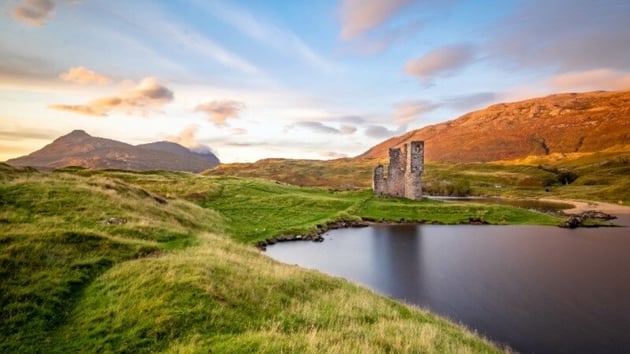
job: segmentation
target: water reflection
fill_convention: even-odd
[[[373,230],[374,242],[371,248],[372,259],[379,259],[378,264],[387,264],[387,267],[378,267],[374,279],[380,282],[379,287],[387,294],[406,301],[411,301],[424,296],[423,279],[422,229],[398,225],[376,226]]]
[[[603,352],[630,352],[630,337],[626,334],[630,327],[630,265],[630,233],[627,228],[580,229],[574,230],[536,226],[453,226],[427,225],[415,226],[395,225],[355,229],[336,230],[326,235],[326,241],[321,244],[306,242],[285,243],[268,248],[268,255],[284,262],[316,269],[358,282],[386,295],[413,303],[467,325],[498,342],[506,343],[518,351],[546,353]],[[629,225],[630,218],[621,218],[618,222]]]

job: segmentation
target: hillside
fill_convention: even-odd
[[[389,148],[415,140],[425,140],[425,160],[440,162],[481,162],[520,159],[530,156],[544,156],[556,153],[585,153],[602,151],[608,149],[626,151],[630,151],[630,91],[623,92],[600,92],[559,94],[516,102],[496,104],[484,109],[466,114],[454,120],[430,126],[409,132],[401,136],[389,139],[373,147],[358,157],[363,158],[387,158]]]
[[[77,130],[58,138],[43,148],[28,155],[6,161],[11,166],[30,166],[42,169],[51,169],[69,166],[78,166],[97,169],[156,170],[165,170],[199,172],[217,165],[220,161],[212,153],[196,153],[180,145],[169,142],[159,142],[135,146],[114,140],[92,136],[81,130]]]
[[[310,352],[499,352],[494,345],[463,328],[417,308],[402,304],[340,279],[271,260],[252,246],[254,241],[294,232],[313,232],[319,224],[343,218],[366,216],[396,220],[402,218],[457,223],[473,216],[495,223],[506,222],[552,224],[559,222],[556,218],[519,209],[498,206],[450,204],[432,201],[415,202],[373,198],[370,192],[333,192],[315,188],[302,188],[262,180],[199,176],[187,173],[111,171],[69,169],[46,173],[0,165],[0,313],[0,352]]]

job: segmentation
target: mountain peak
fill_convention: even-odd
[[[82,130],[75,130],[58,138],[43,148],[28,155],[7,161],[10,166],[32,166],[45,169],[58,168],[68,166],[79,166],[98,169],[109,168],[132,170],[168,170],[198,172],[211,168],[221,163],[215,155],[198,154],[178,144],[164,141],[160,142],[135,146],[122,142],[110,139],[91,136]]]
[[[59,138],[61,139],[65,138],[74,139],[80,139],[89,138],[92,136],[83,130],[74,130],[69,133]]]

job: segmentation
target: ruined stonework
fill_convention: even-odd
[[[384,167],[380,164],[375,168],[373,178],[373,189],[376,195],[388,195],[417,200],[422,198],[422,175],[424,168],[424,141],[414,141],[409,144],[405,144],[401,152],[401,148],[390,148],[389,153],[389,164],[387,170],[387,176],[384,175]]]

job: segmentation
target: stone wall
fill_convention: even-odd
[[[389,151],[390,159],[388,168],[387,183],[387,191],[388,195],[395,196],[405,196],[405,163],[406,157],[402,155],[400,148],[391,148]]]
[[[405,197],[414,200],[422,199],[422,175],[424,168],[424,141],[414,141],[409,144],[409,146],[406,164],[405,183]]]
[[[375,168],[373,178],[373,189],[376,195],[388,195],[400,197],[404,197],[415,200],[422,198],[422,175],[424,168],[424,141],[414,141],[409,144],[405,144],[401,152],[401,148],[390,148],[389,153],[389,161],[387,177],[384,174],[384,168],[381,164]]]
[[[387,194],[386,185],[386,180],[384,174],[384,169],[383,165],[379,165],[375,168],[373,176],[373,189],[376,195],[382,195]]]

